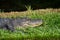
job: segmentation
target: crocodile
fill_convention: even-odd
[[[43,22],[42,19],[31,19],[26,17],[24,18],[0,18],[0,28],[1,28],[9,30],[14,31],[16,27],[23,27],[21,28],[25,27],[24,28],[31,26],[29,27],[35,27],[40,25],[44,23]]]

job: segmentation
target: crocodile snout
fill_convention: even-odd
[[[42,22],[44,21],[40,20],[34,19],[36,20],[31,20],[29,23],[30,26],[33,27],[38,26],[44,23]]]

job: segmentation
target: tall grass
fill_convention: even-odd
[[[26,16],[32,19],[38,18],[37,19],[42,19],[43,20],[43,24],[41,26],[38,26],[34,28],[29,27],[29,28],[26,29],[20,29],[20,31],[16,31],[16,32],[11,32],[7,30],[7,31],[3,30],[2,29],[0,30],[0,39],[2,40],[3,38],[4,40],[11,40],[12,38],[13,40],[60,40],[59,36],[60,37],[60,12],[46,12],[46,13],[40,13],[40,12],[31,11],[30,13],[29,12],[21,14],[20,13],[18,14],[16,13],[14,14],[14,13],[12,13],[12,17],[21,17],[22,16],[22,17],[25,17]],[[6,16],[6,14],[5,15],[6,17],[10,17],[10,16]],[[1,16],[2,18],[3,16]],[[2,14],[1,15],[2,15]],[[3,14],[4,15],[4,14]]]

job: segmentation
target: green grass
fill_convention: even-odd
[[[40,26],[34,28],[20,29],[22,31],[16,32],[12,32],[3,30],[3,32],[1,28],[0,33],[0,39],[3,40],[3,39],[6,40],[60,40],[59,36],[60,38],[60,13],[58,12],[52,12],[48,13],[50,12],[44,14],[36,13],[37,12],[32,12],[32,14],[30,15],[26,15],[32,19],[39,18],[37,19],[42,19],[43,20],[43,24]]]

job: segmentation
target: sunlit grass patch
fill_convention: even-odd
[[[30,27],[26,29],[25,28],[21,29],[20,30],[20,31],[13,32],[7,31],[3,30],[5,31],[0,30],[0,39],[4,39],[9,40],[7,39],[20,40],[18,39],[23,40],[36,40],[34,39],[39,40],[60,40],[59,36],[60,38],[60,12],[50,12],[44,13],[36,12],[32,11],[31,13],[27,12],[30,14],[23,14],[25,15],[21,14],[21,16],[20,15],[19,13],[11,14],[13,18],[16,17],[22,17],[26,17],[26,16],[32,19],[42,19],[43,20],[43,24],[40,26],[38,26],[34,28]],[[6,16],[9,17],[11,16]],[[2,15],[1,17],[3,17]],[[3,15],[4,15],[4,14],[3,13]],[[5,13],[5,15],[6,15],[6,14]]]

